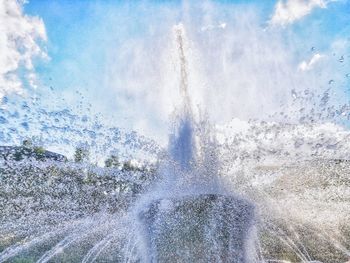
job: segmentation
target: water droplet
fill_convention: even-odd
[[[298,148],[304,144],[304,139],[302,138],[300,138],[295,141],[294,146],[296,148]]]
[[[344,61],[344,56],[341,56],[339,60],[339,62],[343,63]]]
[[[23,102],[22,105],[22,109],[25,110],[30,110],[30,109],[29,105],[25,102]]]
[[[316,149],[320,149],[319,148],[323,147],[323,144],[321,143],[315,143],[317,144],[313,147]]]
[[[2,116],[0,116],[0,124],[6,124],[8,122],[6,118]]]
[[[316,48],[315,47],[311,47],[311,51],[315,51]]]
[[[348,79],[350,77],[350,73],[348,73],[345,75]]]
[[[332,78],[331,80],[329,80],[328,84],[330,84],[330,85],[334,83],[335,82]]]
[[[321,98],[321,106],[324,106],[328,103],[329,99],[329,94],[330,93],[326,92],[322,95],[324,96]]]
[[[291,94],[294,100],[295,99],[297,98],[297,94],[295,90],[293,89],[291,90]]]
[[[20,117],[20,115],[18,111],[15,111],[12,115],[11,113],[11,118],[16,118],[16,119]]]
[[[3,105],[4,104],[7,104],[8,102],[8,98],[5,96],[4,96],[1,101]]]
[[[29,129],[29,124],[26,122],[22,122],[21,125],[24,129],[28,131]]]

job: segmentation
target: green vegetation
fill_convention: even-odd
[[[31,159],[39,161],[51,160],[58,161],[66,161],[67,159],[65,156],[58,154],[46,150],[41,146],[35,145],[31,140],[27,139],[23,141],[22,146],[0,146],[0,159],[7,161],[23,161],[21,160]]]
[[[53,160],[56,155],[39,146],[35,146],[30,140],[26,140],[20,147],[5,148],[14,155],[0,166],[0,252],[15,243],[25,239],[26,235],[3,227],[28,215],[34,215],[34,220],[26,223],[32,226],[36,224],[57,225],[62,219],[59,215],[64,215],[64,220],[72,220],[101,212],[106,212],[112,214],[125,211],[156,179],[156,165],[147,164],[142,166],[137,166],[130,160],[121,160],[115,153],[105,159],[105,167],[100,167],[88,163],[89,151],[83,147],[78,147],[75,153],[74,161],[69,161],[65,158],[57,162],[44,162],[48,159]],[[333,240],[340,240],[342,244],[347,244],[350,239],[350,233],[347,221],[334,233],[329,232],[329,237],[320,232],[312,225],[306,225],[293,219],[289,222],[275,218],[264,227],[260,227],[259,235],[261,250],[265,258],[284,260],[295,263],[301,262],[302,258],[296,251],[300,248],[300,254],[307,255],[312,259],[325,263],[345,262],[349,259],[335,245]],[[308,177],[295,176],[288,184],[277,181],[291,192],[296,189],[300,192],[307,183],[309,188],[314,187],[326,188],[333,186],[349,186],[349,168],[348,162],[338,162],[332,163],[324,162],[313,165],[309,164],[303,174]],[[75,247],[73,251],[64,251],[60,256],[60,262],[80,262],[81,256],[86,252],[85,247],[81,244],[81,251]],[[46,248],[40,247],[37,252],[32,251],[28,254],[21,255],[10,262],[36,262],[38,258]],[[308,170],[317,168],[322,171],[312,173]],[[90,242],[84,245],[91,246],[95,240],[89,238]],[[0,158],[10,157],[5,153],[0,153]],[[322,176],[333,179],[322,180]],[[49,249],[54,244],[46,244]],[[39,214],[47,216],[41,218]],[[279,194],[274,192],[270,194]]]
[[[119,167],[121,164],[119,160],[118,156],[114,155],[112,155],[106,159],[105,162],[105,167],[111,168],[111,167],[115,168],[119,168]]]
[[[89,157],[90,155],[89,151],[87,147],[77,147],[75,151],[74,157],[74,161],[78,163],[84,162],[88,162],[89,161]]]
[[[79,157],[74,160],[79,162],[65,161],[45,162],[48,155],[44,149],[26,143],[15,151],[15,153],[21,151],[17,158],[10,159],[0,165],[0,252],[17,242],[21,243],[25,241],[28,236],[28,230],[42,227],[54,227],[63,222],[72,221],[99,213],[115,214],[125,212],[141,193],[146,190],[156,177],[155,168],[151,165],[145,165],[141,168],[133,165],[130,161],[119,162],[117,156],[112,156],[106,159],[106,167],[99,167],[86,162],[81,162],[86,156],[85,152],[78,149]],[[57,240],[52,240],[33,247],[29,251],[24,251],[8,262],[35,262],[45,253],[65,236],[57,236]],[[90,237],[88,243],[80,244],[71,251],[65,250],[60,254],[56,262],[80,262],[87,249],[91,248],[96,240]],[[25,158],[29,152],[25,151],[30,149],[30,153],[44,154],[43,159],[33,158]]]
[[[22,159],[29,158],[33,158],[37,160],[44,160],[45,158],[45,152],[46,152],[44,148],[40,146],[34,146],[31,140],[27,139],[28,140],[24,140],[21,147],[14,153],[14,159],[17,161],[24,160]]]

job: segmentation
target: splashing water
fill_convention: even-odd
[[[310,262],[345,262],[350,255],[349,248],[350,201],[349,161],[350,147],[348,130],[326,120],[348,115],[346,104],[338,109],[329,105],[329,92],[319,96],[319,108],[308,109],[306,104],[317,99],[307,91],[292,90],[293,104],[302,106],[291,120],[284,112],[278,113],[286,122],[252,120],[248,122],[235,119],[229,125],[211,126],[206,116],[196,115],[192,107],[189,76],[190,72],[189,44],[183,24],[173,27],[173,36],[179,65],[178,74],[182,103],[176,112],[167,150],[144,137],[102,124],[98,120],[66,110],[52,111],[41,109],[34,103],[22,102],[22,108],[18,108],[19,102],[3,107],[0,112],[0,122],[4,128],[0,135],[1,141],[8,144],[17,143],[37,129],[40,139],[52,145],[78,145],[85,142],[96,154],[96,161],[108,151],[130,149],[133,156],[159,158],[159,163],[140,169],[129,169],[117,166],[108,168],[81,162],[50,160],[43,161],[32,158],[1,160],[0,197],[0,262],[13,262],[24,260],[31,262]],[[301,117],[296,123],[295,116]],[[15,122],[21,124],[13,128]]]
[[[180,72],[180,90],[182,94],[183,104],[176,119],[174,133],[170,138],[169,149],[170,156],[161,171],[164,178],[152,191],[144,195],[136,205],[135,217],[141,231],[136,234],[140,243],[137,247],[142,247],[140,254],[143,262],[234,262],[240,263],[256,261],[257,257],[255,252],[253,235],[254,217],[253,206],[241,198],[231,196],[220,186],[218,174],[212,161],[216,159],[215,147],[202,149],[202,155],[196,154],[205,144],[214,145],[209,136],[210,130],[200,136],[195,132],[199,128],[194,119],[188,94],[187,73],[187,64],[184,45],[185,31],[182,24],[175,28],[175,36],[179,52]],[[208,162],[212,169],[210,174],[206,173],[199,163]],[[202,125],[202,129],[209,128]],[[212,155],[210,160],[208,154]]]

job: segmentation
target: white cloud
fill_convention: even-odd
[[[324,56],[317,53],[318,54],[316,54],[307,62],[308,61],[303,61],[299,64],[298,69],[302,71],[307,71],[312,69],[315,63],[317,63],[323,56],[324,58]]]
[[[23,14],[22,6],[22,2],[14,0],[2,0],[0,3],[0,99],[7,94],[15,92],[20,94],[23,93],[23,84],[21,79],[18,74],[18,70],[22,68],[28,73],[24,78],[28,75],[27,80],[35,88],[33,81],[35,77],[33,65],[33,58],[37,56],[46,57],[47,56],[38,43],[38,40],[46,41],[47,39],[44,23],[40,18],[30,16]]]
[[[275,7],[275,11],[271,19],[270,23],[276,25],[285,25],[290,24],[294,22],[311,13],[314,8],[326,8],[328,3],[335,0],[286,0],[288,1],[279,0]]]
[[[201,27],[201,31],[205,31],[219,29],[225,29],[227,25],[225,22],[221,22],[218,24],[211,24]]]

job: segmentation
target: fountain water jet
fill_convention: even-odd
[[[249,202],[240,198],[225,194],[220,187],[217,170],[208,175],[201,167],[199,159],[202,158],[204,162],[209,160],[204,158],[206,153],[196,156],[198,150],[196,146],[196,123],[192,112],[190,98],[188,92],[188,74],[184,43],[184,27],[180,25],[174,29],[179,54],[180,70],[180,89],[182,100],[182,107],[177,119],[174,132],[169,143],[170,160],[166,165],[164,182],[160,184],[155,194],[156,198],[151,198],[143,204],[142,210],[138,215],[144,230],[142,231],[145,250],[143,257],[146,262],[225,262],[244,263],[253,262],[254,252],[252,237],[254,222],[254,212],[253,205]],[[207,138],[208,134],[199,138],[202,145],[216,143]],[[215,152],[211,149],[211,155],[215,157]]]

